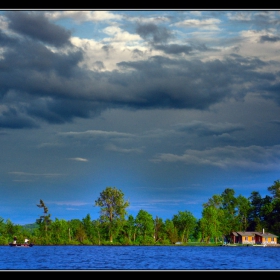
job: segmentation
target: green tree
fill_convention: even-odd
[[[237,208],[238,204],[237,203],[237,199],[235,196],[235,191],[232,189],[228,188],[224,190],[225,191],[221,194],[222,200],[222,208],[224,212],[223,219],[222,224],[223,222],[223,232],[228,236],[230,235],[232,231],[235,231],[238,227],[237,212]]]
[[[223,235],[221,224],[221,222],[223,215],[223,211],[220,209],[212,205],[210,205],[203,208],[202,217],[200,220],[200,228],[202,235],[202,240],[209,243],[211,238],[215,239],[216,244],[218,240],[218,239],[222,237]]]
[[[165,230],[168,238],[170,242],[170,243],[175,244],[178,240],[178,231],[174,224],[172,220],[168,219],[166,219],[165,222]]]
[[[155,238],[155,242],[159,242],[160,243],[164,242],[164,244],[167,236],[166,233],[165,224],[162,218],[159,218],[157,215],[154,221],[155,235],[154,233]]]
[[[59,245],[64,244],[69,244],[69,240],[68,235],[69,233],[68,229],[69,229],[68,223],[66,220],[55,218],[55,220],[51,223],[49,231],[50,231],[52,244],[56,244]]]
[[[189,237],[194,231],[196,224],[196,219],[190,211],[179,211],[178,214],[174,215],[172,220],[174,224],[178,231],[179,237],[180,235],[181,242],[188,242]]]
[[[3,218],[1,216],[0,219],[0,235],[3,235],[5,232],[5,223]]]
[[[67,222],[68,226],[68,239],[71,244],[79,244],[81,239],[83,239],[84,234],[82,233],[81,235],[81,228],[83,228],[83,225],[81,220],[77,219],[73,219]]]
[[[50,218],[51,214],[48,214],[48,209],[43,200],[41,198],[40,200],[40,204],[37,204],[37,207],[42,208],[43,208],[43,214],[40,218],[36,220],[36,222],[45,233],[46,234],[48,230],[48,228],[52,221]]]
[[[221,195],[218,195],[216,194],[212,196],[208,201],[208,202],[203,204],[204,209],[205,208],[209,206],[214,206],[216,208],[220,208],[222,207],[223,199]]]
[[[124,200],[124,196],[123,192],[115,187],[108,187],[100,193],[100,197],[95,201],[95,206],[100,206],[100,218],[101,222],[106,224],[108,229],[109,238],[110,242],[113,242],[113,238],[117,233],[120,229],[124,222],[126,214],[127,214],[126,209],[129,205],[129,202]]]
[[[138,234],[139,232],[138,238],[137,238],[141,244],[150,244],[154,243],[154,221],[152,215],[147,212],[147,211],[140,209],[135,219],[135,222],[138,229]]]
[[[21,237],[20,231],[21,227],[20,225],[16,225],[9,219],[7,219],[6,222],[5,230],[4,230],[7,235],[10,241],[14,236],[17,236],[17,240],[19,243],[22,242],[24,237],[22,235]]]
[[[10,239],[9,239],[6,233],[6,225],[3,218],[1,216],[0,218],[0,245],[4,245],[6,244],[10,241],[12,240]]]
[[[280,180],[276,180],[272,186],[268,187],[268,191],[270,191],[272,193],[273,197],[273,199],[280,199]]]
[[[90,214],[87,214],[85,218],[82,219],[82,223],[87,237],[86,236],[86,240],[83,241],[84,243],[87,242],[90,244],[100,244],[100,234],[99,236],[100,227],[99,223],[95,223],[91,218]]]
[[[265,196],[267,197],[263,199],[263,203],[261,211],[262,216],[264,217],[265,223],[267,230],[268,230],[276,234],[280,234],[280,181],[276,180],[272,186],[268,187],[268,191],[270,191],[272,195],[272,197]]]
[[[199,222],[199,228],[201,233],[201,237],[204,241],[209,242],[210,242],[210,238],[214,238],[216,243],[219,238],[223,236],[223,237],[227,235],[227,227],[222,226],[222,221],[225,221],[224,217],[225,211],[221,208],[223,208],[223,205],[224,199],[222,195],[214,195],[209,199],[207,203],[203,204],[203,208],[202,217],[200,221]]]
[[[280,211],[280,200],[267,195],[262,199],[262,204],[260,212],[260,218],[262,225],[263,229],[269,230],[271,232],[279,232],[280,227],[279,229],[280,215],[279,217]]]
[[[134,217],[131,215],[129,215],[128,218],[125,223],[123,229],[123,233],[125,237],[124,240],[123,238],[125,244],[128,245],[134,242],[135,242],[137,229],[137,226],[136,226]]]
[[[263,200],[259,192],[255,191],[253,191],[252,193],[251,191],[251,195],[249,198],[251,206],[249,213],[249,223],[248,230],[251,231],[262,231],[263,225],[261,219],[261,211],[263,203]]]
[[[248,219],[251,206],[250,202],[248,199],[241,195],[240,194],[237,198],[237,203],[238,207],[237,214],[237,218],[239,226],[238,230],[242,231],[246,231],[248,227],[249,223]]]
[[[96,244],[101,245],[102,239],[103,241],[104,233],[104,227],[102,223],[101,223],[99,219],[92,221],[94,229],[94,238],[93,243]]]
[[[85,229],[82,223],[81,223],[76,231],[75,236],[75,237],[80,243],[84,244],[84,241],[87,237]]]

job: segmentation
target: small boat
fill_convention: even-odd
[[[33,243],[25,244],[18,243],[14,244],[15,243],[9,243],[9,246],[12,247],[32,247],[35,245]]]
[[[268,245],[264,244],[255,244],[252,246],[265,247]]]

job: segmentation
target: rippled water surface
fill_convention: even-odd
[[[217,247],[183,246],[36,246],[28,248],[18,247],[0,246],[0,270],[280,270],[280,247],[237,247],[221,246]]]

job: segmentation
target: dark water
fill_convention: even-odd
[[[280,270],[280,247],[231,247],[227,246],[211,247],[163,246],[36,246],[28,248],[18,247],[0,246],[0,270],[105,270]]]

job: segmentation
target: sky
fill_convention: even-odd
[[[197,219],[201,218],[203,206],[213,195],[221,195],[226,188],[234,189],[236,196],[243,195],[248,199],[253,191],[259,192],[262,197],[269,195],[268,188],[280,177],[280,10],[115,10],[0,10],[0,194],[0,217],[21,225],[35,222],[44,212],[37,206],[42,198],[53,219],[84,219],[89,213],[93,220],[98,219],[100,208],[94,206],[102,191],[109,187],[114,187],[122,191],[125,198],[130,204],[126,211],[135,217],[142,208],[155,218],[170,219],[180,211],[190,211]]]

